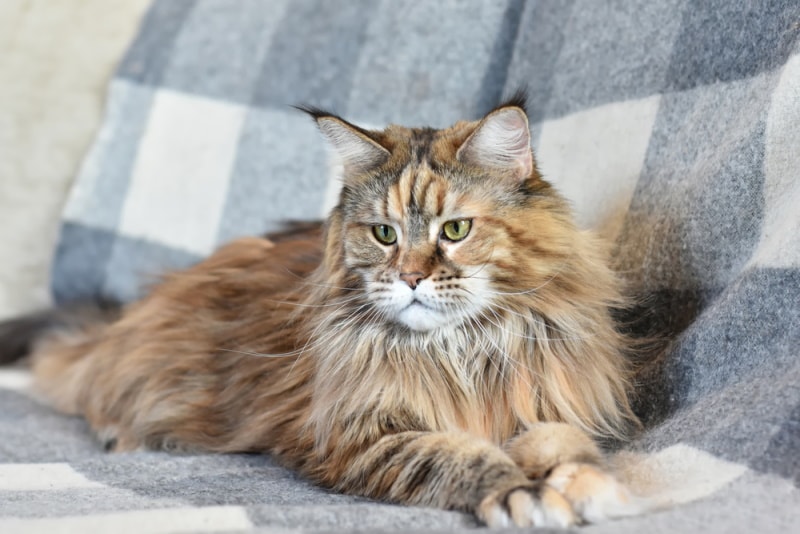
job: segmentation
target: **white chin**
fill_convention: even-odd
[[[442,326],[446,323],[446,318],[440,313],[436,311],[419,304],[414,304],[401,311],[398,315],[398,321],[405,325],[409,328],[416,331],[426,331],[433,330]]]

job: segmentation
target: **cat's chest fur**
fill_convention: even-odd
[[[343,424],[352,419],[367,421],[386,430],[464,431],[497,443],[505,441],[523,425],[535,422],[536,416],[532,409],[518,410],[516,404],[533,407],[532,396],[535,392],[511,363],[507,350],[525,351],[524,346],[504,347],[488,342],[468,326],[440,331],[434,335],[402,333],[367,327],[344,330],[318,354],[318,370],[315,382],[312,420],[322,433],[328,432],[332,425]]]

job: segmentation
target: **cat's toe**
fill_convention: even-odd
[[[518,488],[510,491],[504,495],[487,498],[481,506],[481,517],[490,528],[500,528],[512,526],[523,527],[537,527],[566,528],[576,523],[576,517],[569,502],[551,487],[543,486]]]
[[[141,443],[122,432],[115,426],[105,426],[96,430],[96,434],[104,451],[114,453],[134,451],[141,448]]]
[[[585,522],[596,523],[615,518],[640,514],[645,511],[646,506],[643,500],[631,494],[627,487],[621,483],[612,475],[593,465],[577,463],[565,463],[556,467],[547,478],[546,484],[564,496],[580,519]]]

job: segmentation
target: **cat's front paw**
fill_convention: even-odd
[[[628,489],[612,475],[595,465],[581,463],[563,463],[554,468],[546,479],[532,482],[530,486],[519,487],[505,492],[491,495],[483,500],[478,511],[479,518],[492,528],[515,526],[520,527],[537,527],[566,528],[576,524],[597,523],[616,518],[640,514],[648,510],[645,501],[631,494]]]
[[[648,508],[644,500],[631,494],[629,490],[612,475],[595,465],[569,462],[560,464],[552,470],[545,480],[546,486],[555,490],[567,500],[579,522],[596,523],[615,518],[641,514]]]
[[[514,438],[504,446],[508,454],[532,482],[541,484],[558,494],[568,505],[573,517],[573,523],[597,523],[613,518],[640,514],[652,508],[647,501],[631,494],[628,489],[603,467],[605,463],[603,455],[592,439],[581,430],[563,423],[538,423]]]
[[[491,495],[483,500],[478,511],[478,517],[491,528],[498,528],[514,526],[521,527],[537,527],[566,528],[575,524],[577,519],[572,506],[558,491],[542,483],[535,483],[530,486],[520,487],[501,493]]]

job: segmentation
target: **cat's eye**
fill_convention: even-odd
[[[472,221],[468,219],[460,219],[462,220],[447,221],[442,228],[442,233],[445,238],[451,241],[460,241],[467,237],[470,231]]]
[[[374,225],[372,229],[373,234],[378,241],[383,244],[387,245],[391,245],[395,243],[397,239],[396,230],[395,232],[394,228],[388,225]]]

